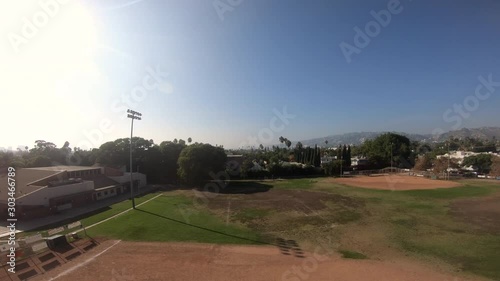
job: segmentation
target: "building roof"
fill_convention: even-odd
[[[95,189],[112,186],[119,185],[120,183],[110,178],[105,175],[100,174],[98,175],[94,175],[84,176],[80,177],[84,180],[89,180],[94,182],[94,189]]]
[[[42,189],[49,185],[50,182],[56,181],[67,180],[68,176],[67,172],[82,171],[97,169],[99,167],[75,166],[53,166],[49,167],[27,168],[20,168],[16,169],[14,178],[16,190],[15,191],[15,198],[19,198]],[[98,174],[96,175],[82,175],[80,178],[85,181],[94,181],[94,189],[105,187],[118,185],[118,182],[102,174]],[[5,201],[7,200],[9,191],[8,188],[8,173],[0,173],[0,200]]]
[[[61,165],[62,166],[37,167],[35,168],[24,168],[27,170],[34,170],[53,171],[79,171],[92,170],[100,168],[101,167],[83,166],[65,166]]]
[[[38,185],[31,185],[29,184],[39,180],[45,178],[52,176],[60,172],[59,171],[41,170],[20,169],[16,169],[15,175],[14,177],[16,190],[16,198],[20,197],[37,190],[42,187]],[[0,200],[7,200],[8,190],[8,183],[7,174],[0,174]]]

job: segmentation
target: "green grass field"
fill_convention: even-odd
[[[223,220],[206,212],[198,211],[192,208],[193,201],[184,196],[174,195],[164,195],[138,208],[97,226],[92,228],[87,231],[90,236],[105,236],[124,240],[139,241],[189,241],[209,243],[248,244],[260,244],[259,235],[255,232],[242,226],[238,226],[231,224],[225,224]]]
[[[457,219],[450,215],[450,204],[457,200],[469,198],[478,198],[500,194],[500,184],[475,181],[466,181],[464,186],[448,189],[421,190],[415,191],[392,191],[355,188],[342,185],[325,184],[319,183],[312,186],[307,182],[298,181],[297,185],[309,190],[315,190],[339,194],[364,200],[366,204],[364,208],[368,213],[360,222],[380,226],[387,238],[387,244],[396,246],[403,251],[424,258],[437,258],[455,266],[458,270],[470,272],[500,281],[500,235],[479,230],[475,227]],[[277,183],[274,188],[289,188],[290,183]]]
[[[349,245],[342,245],[343,237],[350,235],[353,228],[359,234],[375,232],[377,246],[396,249],[406,255],[429,261],[438,260],[450,265],[458,271],[464,271],[500,280],[500,235],[483,230],[463,220],[458,219],[450,213],[450,207],[455,201],[471,198],[485,198],[500,195],[500,184],[474,181],[464,182],[464,186],[448,189],[409,191],[393,191],[365,189],[324,182],[322,178],[299,179],[259,182],[255,185],[270,185],[270,191],[255,193],[261,199],[275,194],[313,191],[324,208],[308,210],[308,206],[289,200],[280,204],[280,197],[272,197],[272,204],[264,200],[261,205],[252,201],[252,194],[215,194],[213,199],[208,200],[225,202],[230,199],[233,207],[228,214],[224,205],[193,205],[193,191],[181,191],[169,192],[131,211],[87,230],[88,235],[135,241],[188,241],[210,243],[243,244],[259,244],[272,243],[276,237],[296,240],[302,245],[312,245],[318,240],[330,241],[344,257],[357,259],[372,258],[377,249],[367,248],[353,248]],[[118,213],[130,207],[130,201],[113,205],[110,209],[83,219],[84,225],[89,225]],[[252,183],[245,180],[243,184],[233,183],[236,188],[248,187]],[[139,203],[158,194],[150,194],[138,200]],[[306,215],[301,210],[311,213]]]
[[[44,227],[40,229],[35,229],[30,231],[19,233],[22,234],[18,237],[28,236],[33,234],[40,233],[45,236],[47,236],[47,230],[53,228],[65,225],[72,222],[80,220],[84,226],[88,226],[120,213],[130,208],[131,206],[131,200],[127,200],[112,205],[106,208],[87,214],[65,221]],[[136,204],[140,204],[150,199],[159,194],[160,193],[153,193],[135,198]],[[68,230],[60,233],[66,234],[75,230]]]

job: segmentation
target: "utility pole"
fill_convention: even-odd
[[[137,112],[129,109],[127,110],[128,116],[126,117],[131,118],[131,127],[130,146],[130,189],[132,204],[134,210],[135,208],[135,200],[133,194],[133,172],[132,163],[133,165],[132,158],[132,147],[133,127],[133,123],[134,119],[141,120],[142,113]]]
[[[391,166],[390,172],[392,173],[393,167],[393,144],[391,141],[390,145],[391,144]]]

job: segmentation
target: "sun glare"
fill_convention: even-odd
[[[11,11],[16,11],[17,16],[9,15],[8,20],[2,27],[2,31],[8,35],[8,43],[4,43],[0,50],[0,57],[3,62],[0,66],[0,76],[2,80],[0,84],[0,92],[8,104],[15,105],[23,104],[22,111],[17,107],[11,107],[7,109],[12,117],[27,113],[31,116],[43,116],[43,118],[55,118],[71,111],[73,117],[78,112],[69,107],[68,103],[77,101],[85,103],[81,96],[81,91],[98,82],[100,74],[99,69],[93,59],[98,46],[97,31],[95,21],[88,9],[77,1],[67,1],[64,5],[55,0],[51,1],[33,2],[31,6],[21,1],[10,1]],[[16,128],[20,128],[23,122],[29,122],[30,127],[36,127],[35,123],[41,121],[28,118],[18,118]],[[63,120],[59,119],[62,123],[72,122],[71,118]],[[57,107],[57,112],[46,109],[50,107]],[[51,4],[42,7],[42,2]],[[81,103],[80,106],[90,106]],[[18,139],[25,138],[19,135]]]

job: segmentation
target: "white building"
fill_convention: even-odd
[[[436,156],[437,159],[443,158],[447,159],[448,158],[452,159],[456,159],[459,165],[461,165],[464,159],[464,158],[477,155],[484,154],[488,154],[498,156],[500,156],[500,154],[499,153],[487,152],[483,152],[479,153],[467,151],[450,151],[449,155],[448,153],[441,155]]]

